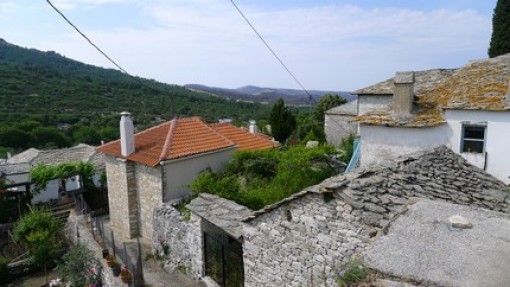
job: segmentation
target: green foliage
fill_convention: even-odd
[[[315,107],[314,106],[313,114],[315,121],[319,123],[319,125],[323,126],[324,122],[324,116],[326,111],[334,107],[347,103],[347,101],[342,97],[336,94],[326,94],[321,97]]]
[[[337,281],[340,287],[344,287],[353,286],[352,284],[360,281],[370,274],[370,269],[366,268],[361,260],[356,258],[352,258],[346,263],[338,267],[337,272]]]
[[[93,252],[84,245],[79,243],[74,246],[63,256],[62,261],[57,267],[57,273],[67,281],[71,283],[71,286],[89,286],[89,284],[97,284],[99,279],[97,275],[96,267],[100,265]]]
[[[318,148],[307,148],[298,146],[282,151],[276,149],[261,151],[245,151],[236,153],[233,158],[227,165],[224,173],[203,172],[191,185],[191,189],[195,192],[208,192],[234,201],[255,210],[283,199],[299,191],[308,186],[316,184],[333,174],[333,170],[328,166],[328,154],[334,153],[334,148],[327,146],[322,146]]]
[[[0,146],[0,158],[7,158],[7,154],[10,153],[12,154],[13,150],[12,148]]]
[[[34,210],[26,214],[19,220],[14,229],[14,237],[17,242],[27,247],[29,255],[32,256],[32,261],[36,266],[45,267],[56,259],[62,245],[59,239],[58,230],[59,232],[60,225],[50,212],[45,210]]]
[[[503,54],[510,53],[510,0],[498,0],[496,6],[494,10],[492,22],[493,26],[492,37],[491,36],[490,46],[488,50],[489,57],[493,58]]]
[[[296,126],[296,121],[295,117],[289,109],[285,105],[283,99],[279,99],[273,106],[270,115],[269,120],[273,137],[278,141],[283,144],[294,130]]]
[[[198,93],[180,86],[161,83],[151,80],[139,78],[135,79],[118,71],[100,68],[74,61],[52,52],[42,52],[31,49],[26,49],[12,45],[0,39],[0,145],[18,150],[33,147],[43,148],[69,146],[83,141],[93,144],[118,138],[118,131],[119,112],[126,110],[134,112],[135,123],[139,128],[152,126],[160,120],[169,120],[176,116],[185,115],[198,115],[209,121],[214,121],[220,118],[229,117],[235,120],[244,121],[255,119],[267,118],[270,109],[267,105],[246,103],[214,96],[204,93]],[[83,129],[96,132],[88,134]]]
[[[353,154],[354,150],[354,145],[355,135],[353,134],[348,134],[350,135],[346,138],[342,139],[342,141],[340,145],[341,153],[340,158],[343,162],[348,163],[350,160]]]
[[[92,177],[94,174],[94,167],[92,163],[76,162],[70,162],[51,166],[42,164],[36,166],[31,168],[30,173],[30,177],[31,181],[35,184],[35,188],[32,191],[36,193],[39,192],[45,188],[48,181],[54,179],[63,179],[68,178],[75,175],[80,175],[85,188],[93,188],[94,184],[93,185]]]

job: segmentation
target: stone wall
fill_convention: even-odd
[[[135,171],[133,162],[120,160],[110,156],[106,156],[105,160],[108,182],[110,221],[111,227],[121,235],[126,238],[132,238],[137,236],[140,234],[139,227],[138,198],[136,191]]]
[[[151,167],[140,164],[135,164],[136,186],[138,193],[140,211],[140,226],[141,236],[148,240],[152,240],[154,208],[158,206],[162,203],[163,192],[161,174],[161,167]]]
[[[319,194],[312,194],[299,200],[295,200],[284,206],[262,215],[246,224],[243,244],[246,286],[266,286],[269,281],[275,286],[335,286],[334,275],[335,267],[342,262],[347,260],[349,256],[362,250],[368,246],[369,238],[369,229],[362,225],[356,217],[351,214],[352,207],[345,204],[341,198],[334,194],[326,196]]]
[[[393,96],[391,95],[358,95],[358,115],[362,115],[371,112],[388,111],[392,104]]]
[[[154,209],[154,215],[152,244],[153,252],[159,256],[164,256],[165,260],[165,266],[172,268],[185,268],[193,278],[197,279],[203,277],[203,243],[201,230],[202,218],[191,213],[188,221],[177,209],[168,204],[164,204]],[[163,250],[167,248],[166,254]]]
[[[508,186],[485,172],[471,165],[461,157],[444,146],[400,159],[389,167],[362,170],[328,179],[319,185],[308,188],[280,202],[255,212],[245,220],[243,248],[246,286],[266,286],[270,282],[276,286],[308,286],[321,285],[334,286],[335,269],[339,264],[368,247],[375,236],[384,233],[393,220],[406,211],[407,206],[420,198],[425,198],[505,212],[510,212],[510,192]]]

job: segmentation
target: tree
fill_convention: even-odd
[[[320,98],[318,102],[314,108],[313,113],[314,119],[322,126],[324,123],[324,116],[326,111],[332,108],[346,103],[347,101],[342,97],[336,94],[325,94]]]
[[[280,98],[274,105],[271,111],[270,115],[269,122],[271,126],[271,131],[274,138],[281,143],[285,142],[295,128],[296,126],[296,120],[294,116],[290,110],[286,107],[284,101]]]
[[[498,0],[497,4],[494,10],[492,22],[493,22],[493,30],[489,48],[488,53],[490,58],[496,57],[503,54],[510,53],[510,0]]]
[[[51,212],[43,210],[33,210],[22,217],[18,222],[14,230],[14,237],[17,242],[27,247],[28,252],[32,259],[32,263],[39,267],[43,267],[46,275],[46,283],[48,283],[47,272],[47,268],[58,256],[61,247],[61,243],[58,236],[58,232],[61,227]]]

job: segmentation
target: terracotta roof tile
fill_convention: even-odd
[[[415,113],[410,119],[400,119],[394,116],[389,108],[386,112],[369,113],[356,117],[360,123],[374,125],[416,127],[427,127],[439,125],[445,123],[444,110],[449,109],[478,110],[501,111],[510,110],[508,97],[510,76],[510,53],[494,58],[476,61],[472,61],[449,76],[438,82],[434,82],[433,85],[425,85],[427,89],[416,90]],[[378,90],[387,92],[386,86],[380,83],[361,90],[370,91]]]
[[[121,156],[120,140],[113,141],[105,144],[97,148],[97,151],[117,157],[123,158],[147,165],[151,166],[155,166],[162,161],[180,158],[197,154],[214,151],[235,146],[235,143],[213,129],[201,119],[197,117],[170,120],[169,121],[135,134],[135,152],[126,157]]]
[[[245,129],[236,127],[229,123],[218,123],[210,125],[211,127],[226,137],[234,142],[238,145],[238,150],[258,150],[269,149],[277,146],[276,142],[273,142],[271,138],[263,134],[258,133],[254,135]]]

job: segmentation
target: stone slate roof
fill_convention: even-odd
[[[365,224],[379,228],[385,227],[412,198],[417,197],[445,201],[458,204],[475,206],[502,212],[510,212],[510,188],[502,182],[480,169],[471,165],[464,159],[446,147],[442,146],[397,159],[390,165],[386,167],[375,167],[370,169],[360,170],[330,178],[318,185],[310,187],[279,202],[254,212],[244,220],[249,221],[259,216],[311,193],[331,193],[349,204],[360,217]]]
[[[86,162],[90,162],[94,165],[96,169],[104,169],[104,155],[100,154],[95,151],[95,147],[85,144],[79,144],[73,147],[58,149],[42,150],[31,148],[21,153],[14,156],[7,160],[7,164],[3,167],[7,170],[16,170],[16,172],[29,172],[30,167],[38,164],[53,165],[69,162],[76,162],[81,161]]]
[[[433,69],[431,70],[419,71],[415,71],[415,94],[419,95],[423,93],[423,91],[428,90],[434,87],[443,81],[448,77],[452,75],[458,69]],[[394,91],[394,82],[395,78],[393,77],[389,79],[384,81],[352,92],[353,94],[362,95],[393,95]]]
[[[357,120],[361,123],[371,125],[414,127],[428,127],[440,125],[446,122],[444,116],[444,109],[480,110],[495,111],[505,111],[510,110],[510,53],[498,57],[471,62],[458,70],[443,70],[448,71],[441,80],[432,80],[426,85],[418,82],[420,72],[415,72],[416,79],[415,90],[414,117],[402,119],[393,115],[391,109],[360,115]],[[392,94],[393,78],[386,81],[364,89],[358,90],[362,93],[383,93]]]
[[[156,166],[162,161],[176,159],[203,153],[211,152],[234,147],[235,143],[212,128],[199,117],[191,117],[189,118],[175,119],[145,130],[134,135],[135,148],[135,152],[124,158],[121,154],[120,140],[116,140],[105,144],[95,149],[99,152],[109,155],[130,160],[150,166]]]
[[[26,163],[18,163],[14,164],[1,164],[0,167],[0,176],[3,174],[12,174],[28,172],[30,169],[30,164]]]
[[[325,114],[330,115],[347,115],[356,116],[358,112],[358,101],[354,100],[341,105],[330,109],[325,112]]]
[[[482,209],[436,201],[423,200],[411,205],[406,213],[400,216],[392,223],[387,235],[379,237],[374,243],[363,255],[364,263],[370,268],[378,272],[405,281],[417,282],[419,286],[483,287],[492,287],[509,286],[510,276],[508,269],[510,262],[510,244],[508,239],[510,234],[510,218],[509,214]],[[450,216],[458,215],[468,220],[472,227],[468,229],[455,229],[449,221]],[[402,285],[378,285],[376,286],[403,286]]]
[[[248,150],[259,150],[270,149],[279,145],[266,135],[258,133],[252,135],[248,130],[241,128],[237,127],[229,123],[215,123],[210,125],[213,129],[220,133],[232,141],[237,145],[237,150],[243,151]]]
[[[246,207],[229,200],[211,194],[201,193],[198,197],[192,200],[186,207],[194,213],[207,220],[228,233],[235,238],[240,238],[242,235],[242,219],[243,219],[251,215],[253,211]]]

